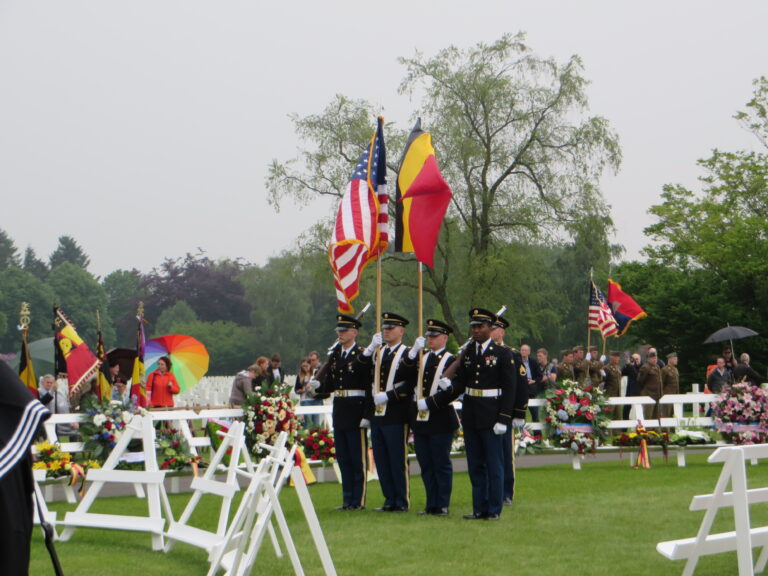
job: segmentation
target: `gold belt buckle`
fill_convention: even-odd
[[[385,415],[387,406],[387,405],[386,401],[385,403],[375,406],[375,415],[377,416],[381,416]]]
[[[472,389],[470,395],[474,397],[481,397],[484,395],[483,394],[482,390],[478,389]]]
[[[417,413],[417,421],[422,422],[428,421],[429,419],[430,412],[427,410],[419,410]]]

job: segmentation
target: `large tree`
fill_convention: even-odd
[[[498,258],[498,250],[513,241],[522,245],[539,242],[554,243],[567,240],[575,223],[606,212],[597,182],[606,168],[618,168],[621,156],[617,138],[604,118],[587,115],[586,82],[579,57],[573,57],[563,63],[534,55],[524,43],[523,35],[506,35],[491,44],[482,43],[465,50],[450,47],[431,57],[401,58],[407,72],[399,88],[416,102],[416,113],[433,136],[439,163],[455,194],[446,229],[455,228],[450,240],[444,232],[434,270],[428,270],[425,289],[436,298],[443,317],[455,324],[451,292],[461,291],[454,283],[463,282],[469,289],[465,302],[490,300],[494,291],[492,283],[505,263]],[[287,162],[274,161],[266,181],[274,203],[287,196],[306,201],[314,196],[341,196],[361,148],[372,132],[374,107],[365,102],[338,96],[320,115],[293,119],[296,131],[304,146],[297,157]],[[391,170],[395,170],[405,131],[386,126]],[[401,277],[399,285],[415,285]]]
[[[0,271],[12,267],[18,267],[20,263],[19,259],[18,250],[13,240],[4,230],[0,229]]]
[[[49,268],[53,269],[64,263],[70,263],[83,269],[87,269],[91,261],[82,248],[73,237],[67,235],[59,236],[58,243],[56,248],[49,258]]]

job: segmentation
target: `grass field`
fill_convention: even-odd
[[[707,464],[703,454],[689,455],[687,468],[677,468],[673,458],[665,464],[660,455],[654,455],[652,470],[632,470],[624,459],[606,462],[585,460],[582,471],[573,471],[569,465],[518,468],[515,503],[505,509],[500,522],[466,521],[460,516],[471,511],[469,478],[465,473],[456,473],[450,516],[443,518],[415,516],[424,503],[423,485],[418,477],[412,477],[412,510],[406,514],[382,514],[370,510],[383,502],[378,483],[369,483],[368,511],[339,512],[332,509],[340,503],[340,486],[330,482],[309,487],[338,573],[345,576],[435,574],[443,576],[467,574],[484,575],[672,575],[682,573],[683,562],[670,562],[654,550],[658,541],[694,536],[704,513],[687,511],[693,495],[712,492],[721,466]],[[208,568],[205,552],[177,543],[171,553],[152,552],[148,534],[79,529],[70,541],[56,544],[65,574],[81,576],[155,575],[174,576],[205,574]],[[323,573],[293,490],[285,487],[281,499],[307,575]],[[267,539],[253,573],[274,576],[294,574],[288,557],[277,559]],[[737,574],[735,553],[703,558],[696,573],[700,576]],[[146,515],[146,502],[135,498],[113,498],[98,501],[94,511]],[[53,572],[39,532],[34,532],[31,574],[43,576]],[[198,526],[214,527],[218,512],[218,499],[212,497],[202,502],[195,517]],[[750,487],[768,486],[768,466],[749,466]],[[768,524],[768,507],[752,506],[752,526]],[[715,530],[733,530],[732,514],[719,513]],[[176,515],[180,514],[190,494],[169,495]],[[58,501],[51,506],[61,516],[75,506]]]

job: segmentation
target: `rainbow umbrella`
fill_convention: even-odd
[[[177,379],[182,392],[195,386],[206,373],[209,366],[209,355],[204,345],[193,337],[175,334],[146,340],[144,357],[145,371],[147,375],[152,371],[156,369],[159,358],[163,356],[169,356],[172,365],[171,371]]]

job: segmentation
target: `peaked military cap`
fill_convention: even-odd
[[[501,328],[506,330],[509,326],[510,325],[509,321],[501,316],[497,316],[494,322],[493,321],[493,326],[496,327]]]
[[[669,359],[674,357],[675,359],[678,356],[676,352],[671,352],[666,356],[668,360]]]
[[[336,315],[337,329],[342,329],[344,330],[352,328],[359,329],[361,326],[361,322],[354,317],[349,315],[341,314]]]
[[[443,334],[447,335],[452,333],[452,328],[448,325],[440,320],[432,319],[427,319],[427,325],[426,336],[435,336]]]
[[[405,318],[397,314],[386,312],[382,314],[383,323],[382,324],[382,328],[388,327],[403,326],[407,326],[410,322]]]
[[[565,357],[566,356],[573,354],[573,350],[571,349],[565,349],[561,350],[561,356]]]
[[[610,351],[610,356],[614,356],[619,357],[621,356],[621,352],[617,351],[612,351],[611,353]]]
[[[469,311],[470,321],[470,325],[477,325],[485,323],[492,324],[497,318],[495,314],[486,309],[480,308],[474,308]]]

